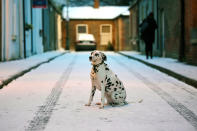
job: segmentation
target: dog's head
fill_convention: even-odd
[[[102,63],[107,60],[107,58],[105,54],[99,51],[95,50],[96,51],[91,52],[91,54],[89,58],[90,62],[91,60],[92,65],[97,65],[101,63]]]

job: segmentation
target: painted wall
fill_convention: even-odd
[[[32,25],[33,23],[33,54],[36,54],[43,53],[43,34],[42,36],[43,32],[42,34],[43,29],[42,18],[42,9],[37,8],[33,8],[32,13],[33,21]]]
[[[32,35],[32,30],[34,30],[29,28],[27,29],[26,27],[25,32],[25,47],[26,57],[28,57],[32,55],[33,54],[33,50]],[[32,25],[32,14],[31,1],[29,0],[24,0],[24,19],[25,19],[24,23],[27,27],[27,25]]]
[[[14,0],[2,0],[2,33],[2,59],[3,61],[7,60],[11,60],[16,59],[23,58],[23,46],[24,42],[23,29],[23,5],[22,1]]]

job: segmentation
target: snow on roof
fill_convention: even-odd
[[[98,8],[94,8],[90,6],[85,6],[81,7],[69,7],[69,19],[113,19],[122,14],[123,15],[129,14],[128,8],[130,7],[126,6],[101,6]],[[63,16],[65,19],[67,15],[67,11],[66,6],[63,10]]]

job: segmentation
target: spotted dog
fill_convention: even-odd
[[[103,53],[99,51],[93,51],[92,53],[91,51],[91,56],[89,58],[93,67],[92,68],[90,75],[92,86],[92,87],[88,104],[86,104],[86,106],[90,106],[94,96],[96,89],[100,90],[101,92],[101,99],[100,108],[104,108],[105,97],[107,100],[107,104],[112,106],[123,105],[127,104],[126,100],[125,102],[126,96],[126,91],[123,85],[123,84],[115,74],[111,71],[106,63],[103,62],[107,60],[107,59],[106,55]]]

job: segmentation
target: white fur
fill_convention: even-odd
[[[125,101],[126,97],[126,91],[122,83],[118,78],[117,75],[114,74],[104,62],[106,60],[106,56],[102,52],[98,51],[95,51],[91,53],[90,60],[93,66],[91,71],[90,76],[92,84],[92,88],[88,104],[86,104],[86,106],[90,106],[93,99],[94,94],[96,90],[97,89],[101,91],[101,103],[100,108],[104,108],[105,98],[107,99],[107,104],[109,104],[113,106],[122,105],[124,105],[128,103]]]

